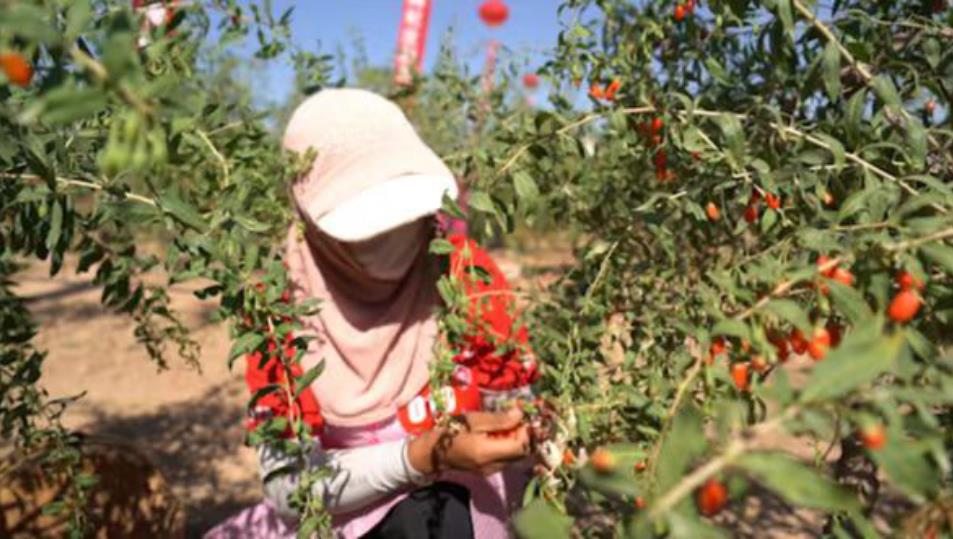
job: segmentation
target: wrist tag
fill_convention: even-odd
[[[398,409],[397,416],[404,430],[411,435],[419,435],[433,428],[438,417],[436,400],[427,384],[420,393],[403,406]],[[481,409],[481,396],[477,386],[472,385],[457,385],[442,388],[441,394],[445,411],[453,416]]]

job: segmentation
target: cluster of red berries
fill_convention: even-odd
[[[815,361],[823,360],[831,350],[839,345],[842,339],[843,327],[833,319],[829,319],[824,325],[815,327],[809,337],[796,327],[787,335],[778,331],[769,332],[768,340],[775,348],[778,360],[783,363],[789,358],[791,353],[808,355]],[[924,288],[924,283],[905,270],[896,273],[895,281],[899,290],[888,307],[887,314],[895,323],[906,323],[915,317],[922,304],[920,293]],[[816,261],[821,279],[815,286],[822,295],[829,294],[829,287],[824,283],[825,279],[833,280],[849,287],[854,285],[855,278],[851,271],[834,262],[830,257],[821,254]],[[732,380],[739,391],[748,391],[750,387],[750,369],[762,375],[768,371],[769,365],[764,356],[759,354],[752,354],[748,360],[733,363],[730,372]],[[721,337],[713,339],[704,363],[712,365],[717,357],[727,353],[728,343]],[[739,342],[741,351],[747,355],[750,351],[750,344],[743,340]]]
[[[666,149],[661,147],[654,152],[653,161],[656,179],[662,183],[672,181],[676,178],[675,173],[668,169],[668,159]],[[649,122],[642,123],[639,128],[641,132],[649,141],[651,147],[659,146],[663,140],[662,132],[665,126],[664,120],[660,117],[655,117]]]
[[[925,285],[923,281],[918,279],[906,270],[902,270],[895,275],[895,282],[898,286],[899,290],[892,300],[887,310],[888,316],[894,321],[900,323],[905,323],[913,319],[918,312],[922,304],[922,298],[920,294],[924,289]]]
[[[4,73],[7,79],[13,84],[22,87],[27,87],[31,82],[33,75],[33,69],[30,63],[19,53],[0,53],[0,68]]]
[[[756,223],[760,216],[762,196],[761,192],[756,190],[751,195],[743,213],[743,217],[747,223],[752,224]],[[773,210],[777,210],[782,206],[781,199],[778,195],[764,190],[763,200],[766,206]],[[718,205],[711,201],[706,204],[705,213],[709,220],[713,222],[719,220],[721,216],[721,211]]]
[[[695,4],[694,0],[687,0],[683,3],[679,3],[675,6],[673,15],[675,22],[680,22],[684,20],[689,15],[693,14],[695,8]]]
[[[588,95],[597,101],[614,101],[622,84],[619,79],[613,79],[608,85],[604,86],[598,83],[592,83]]]
[[[744,211],[743,216],[746,222],[750,224],[754,224],[760,216],[760,205],[762,198],[761,191],[755,190],[752,194]],[[769,209],[778,210],[781,206],[781,198],[771,192],[765,191],[763,197],[765,203]]]

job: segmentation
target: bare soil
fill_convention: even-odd
[[[202,346],[200,373],[180,360],[172,360],[168,370],[160,372],[133,335],[133,322],[126,316],[111,314],[99,305],[100,291],[90,285],[91,276],[78,276],[68,267],[51,280],[46,265],[33,265],[18,276],[18,293],[26,298],[40,329],[35,345],[49,352],[40,383],[54,398],[86,393],[66,411],[65,425],[89,434],[105,435],[132,443],[152,459],[171,485],[173,493],[186,508],[189,537],[196,537],[243,506],[258,502],[260,491],[254,452],[243,445],[242,415],[247,396],[240,362],[233,373],[225,367],[229,344],[226,328],[208,321],[215,304],[197,299],[186,289],[172,291],[173,305],[195,331],[194,337]]]

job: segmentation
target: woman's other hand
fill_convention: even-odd
[[[408,458],[412,466],[420,472],[428,475],[447,469],[467,471],[488,475],[499,471],[508,463],[528,456],[530,449],[530,440],[527,426],[523,422],[523,414],[521,410],[514,408],[504,412],[469,412],[461,417],[460,428],[438,428],[412,440],[408,445]]]

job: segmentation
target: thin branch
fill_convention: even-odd
[[[684,397],[687,393],[689,388],[702,370],[703,361],[703,357],[700,352],[695,361],[685,377],[679,385],[674,398],[666,414],[659,438],[653,449],[652,453],[649,459],[649,466],[654,470],[665,438]]]
[[[797,406],[791,406],[781,414],[770,420],[757,424],[736,436],[717,457],[709,461],[686,476],[654,503],[648,514],[650,519],[655,519],[665,514],[679,503],[685,496],[689,495],[710,478],[729,466],[746,452],[752,449],[759,438],[776,430],[779,425],[797,414],[801,409]]]
[[[225,158],[218,150],[203,130],[197,130],[198,135],[205,143],[220,163],[224,177],[224,186],[228,186],[230,183],[229,167]]]
[[[869,162],[856,153],[852,152],[844,152],[845,158],[878,176],[889,181],[896,183],[911,195],[920,195],[919,191],[900,178]],[[768,125],[779,132],[795,136],[823,149],[833,152],[833,147],[825,141],[815,136],[792,127],[776,123],[771,121]],[[749,116],[745,114],[704,110],[693,110],[692,114],[707,117],[716,117],[727,114],[732,115],[741,120],[749,120]],[[940,213],[948,213],[947,209],[937,204],[931,204]]]
[[[792,0],[792,6],[820,32],[828,42],[832,43],[838,50],[841,55],[865,80],[868,83],[874,78],[868,69],[853,56],[833,33],[829,27],[822,22],[799,0]]]
[[[214,135],[226,130],[228,130],[245,125],[243,121],[230,122],[232,123],[225,124],[212,130],[207,134]]]
[[[857,224],[853,225],[840,225],[833,227],[833,230],[838,231],[849,231],[866,230],[888,228],[897,226],[887,221],[881,221],[883,222]]]
[[[772,299],[786,295],[799,281],[793,280],[784,280],[777,284],[771,292],[761,298],[754,304],[740,313],[736,314],[733,318],[740,321],[749,317],[769,303]],[[834,258],[818,266],[818,273],[823,274],[837,267],[842,260],[839,258]]]
[[[853,56],[833,33],[831,29],[821,21],[799,0],[792,0],[792,4],[796,10],[810,22],[823,36],[827,41],[835,46],[840,54],[861,76],[868,86],[872,81],[874,77],[867,68]],[[899,111],[907,122],[914,121],[910,113],[903,107],[899,107]],[[933,136],[928,133],[927,136],[929,142],[935,149],[941,146]]]
[[[58,184],[68,187],[78,187],[98,191],[104,191],[105,189],[103,185],[92,182],[81,180],[57,177],[55,179]],[[159,205],[154,199],[144,196],[129,192],[124,192],[122,195],[124,199],[149,205],[155,207],[159,207]],[[0,178],[9,179],[24,179],[30,181],[43,181],[42,177],[31,174],[22,174],[0,173]]]
[[[609,109],[604,112],[592,113],[588,114],[577,120],[555,131],[553,134],[558,135],[564,135],[570,131],[581,126],[601,118],[612,112],[621,112],[626,115],[644,114],[653,112],[657,109],[651,106],[640,107],[617,109]],[[538,141],[534,141],[520,146],[496,173],[495,177],[500,177],[511,168],[526,151]]]
[[[923,237],[904,241],[884,246],[887,251],[903,251],[923,244],[945,239],[953,236],[953,226],[936,232]]]
[[[531,144],[525,144],[518,149],[504,164],[497,172],[496,175],[498,177],[502,176],[506,171],[513,166],[516,162],[531,146]]]
[[[583,311],[588,313],[591,298],[593,293],[601,283],[608,268],[608,265],[611,257],[619,243],[616,240],[608,250],[601,263],[600,268],[594,280],[587,290],[583,302]]]

